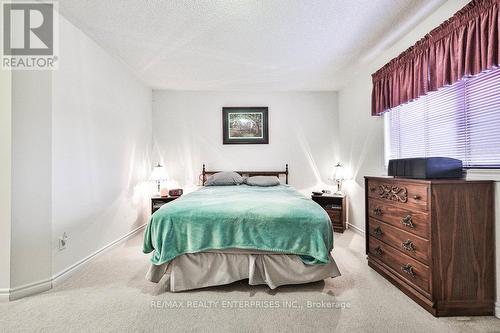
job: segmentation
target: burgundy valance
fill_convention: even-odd
[[[387,110],[426,94],[429,91],[434,91],[445,85],[453,84],[465,76],[477,74],[500,64],[500,0],[473,0],[449,19],[428,34],[414,45],[402,53],[372,75],[373,82],[372,97],[372,115],[380,115]]]

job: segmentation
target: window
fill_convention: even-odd
[[[389,159],[417,157],[433,157],[437,156],[457,158],[463,161],[465,167],[486,168],[500,168],[500,69],[495,69],[476,76],[465,78],[454,84],[420,97],[415,100],[392,109],[384,114],[385,122],[385,159],[387,164]]]

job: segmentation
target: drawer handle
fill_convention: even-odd
[[[419,195],[414,195],[413,198],[415,200],[420,200],[421,198],[421,196]]]
[[[412,276],[410,277],[415,277],[415,273],[412,266],[410,264],[406,264],[401,266],[401,270],[406,274]]]
[[[413,243],[410,239],[408,239],[402,242],[402,247],[404,250],[413,252],[415,251],[415,247]]]
[[[377,207],[378,208],[373,209],[373,211],[376,216],[380,216],[382,215],[382,211],[381,209]]]
[[[380,246],[377,246],[374,250],[374,254],[377,256],[381,256],[382,254],[382,250]]]
[[[415,226],[412,221],[412,217],[411,215],[407,215],[407,216],[401,219],[401,223],[405,226],[411,228],[415,228]]]
[[[375,227],[373,232],[376,237],[380,237],[382,234],[382,230],[378,225],[376,228]]]

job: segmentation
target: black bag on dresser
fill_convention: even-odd
[[[389,161],[388,170],[388,175],[390,176],[420,179],[445,179],[462,178],[463,174],[462,170],[463,166],[462,161],[456,159],[443,157],[431,157],[427,158],[417,158],[395,159]]]

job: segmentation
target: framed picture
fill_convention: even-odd
[[[268,119],[268,107],[223,107],[223,144],[269,144]]]

